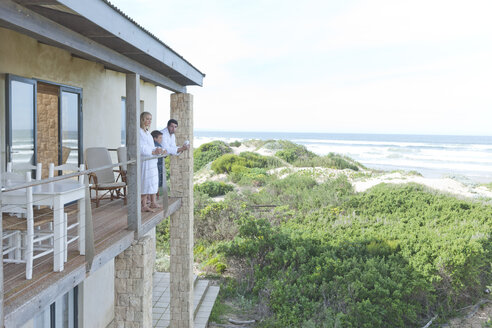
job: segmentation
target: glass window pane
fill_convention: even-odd
[[[62,163],[68,163],[78,165],[78,112],[79,94],[62,91]]]
[[[11,101],[12,105],[11,118],[12,135],[11,154],[11,161],[14,163],[33,163],[34,147],[34,85],[18,81],[11,81]]]
[[[67,293],[55,300],[55,327],[60,328],[69,328],[69,312],[68,308],[69,304],[69,293]]]
[[[37,314],[34,318],[34,328],[51,328],[51,318],[50,314],[51,314],[50,306],[47,306],[43,311]]]
[[[126,146],[126,98],[122,98],[121,105],[121,146]]]

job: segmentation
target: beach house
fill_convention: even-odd
[[[140,210],[140,185],[139,116],[143,110],[156,115],[156,91],[158,86],[170,90],[170,116],[179,120],[179,129],[176,133],[177,143],[193,139],[193,96],[187,92],[187,86],[201,86],[205,75],[185,59],[106,0],[0,0],[0,172],[6,172],[7,163],[42,163],[42,180],[47,176],[48,163],[86,163],[86,150],[95,147],[114,149],[124,145],[127,151],[126,199],[104,200],[101,206],[90,205],[87,189],[70,199],[64,198],[68,193],[50,191],[42,195],[48,206],[41,206],[52,210],[55,224],[53,254],[34,260],[31,279],[26,279],[27,264],[0,263],[0,327],[155,327],[158,320],[152,317],[153,266],[155,259],[155,226],[170,215],[171,256],[170,273],[170,304],[167,321],[171,327],[192,327],[197,311],[193,271],[193,155],[192,150],[170,160],[170,196],[163,211],[142,214]],[[67,222],[78,217],[78,243],[67,244]],[[63,238],[56,239],[57,221],[65,224]],[[0,192],[0,205],[9,203],[8,188]],[[40,179],[38,189],[44,182]]]

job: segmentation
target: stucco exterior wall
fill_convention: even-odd
[[[5,147],[6,143],[5,138],[5,74],[1,73],[0,69],[0,170],[5,171]],[[0,60],[0,67],[2,64]],[[1,50],[0,51],[0,57],[1,55]],[[1,27],[0,32],[1,34]],[[0,48],[1,49],[1,44]]]
[[[70,52],[40,43],[36,40],[28,36],[0,27],[0,102],[1,150],[0,159],[5,157],[5,74],[8,73],[28,78],[32,78],[80,88],[83,90],[82,98],[83,120],[83,147],[104,146],[108,148],[115,148],[120,146],[121,110],[121,98],[125,96],[125,74],[106,69],[100,64],[73,57]],[[152,113],[154,117],[152,130],[155,126],[156,104],[156,88],[153,84],[141,82],[140,94],[145,110]]]
[[[112,260],[92,274],[79,285],[79,328],[105,328],[110,324],[114,317],[114,285],[115,269],[114,260]]]

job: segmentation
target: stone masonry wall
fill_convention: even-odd
[[[170,267],[171,317],[170,328],[193,328],[193,224],[194,220],[193,213],[193,109],[193,96],[189,94],[171,94],[171,118],[178,120],[178,128],[175,133],[177,146],[182,146],[185,140],[189,140],[191,148],[178,156],[171,156],[170,167],[170,197],[181,197],[182,204],[180,209],[171,215],[170,226],[170,244],[171,250]]]
[[[37,106],[37,162],[43,164],[42,171],[42,178],[47,178],[48,176],[49,163],[54,163],[58,165],[58,111],[58,87],[40,83],[38,83]]]
[[[152,291],[153,271],[155,259],[155,254],[154,250],[155,246],[154,241],[151,236],[144,236],[115,258],[115,318],[111,327],[124,328],[146,328],[152,326]]]

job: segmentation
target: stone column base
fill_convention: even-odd
[[[134,241],[131,246],[115,258],[115,318],[113,322],[113,327],[121,328],[152,327],[152,289],[153,273],[155,258],[155,245],[151,236],[145,236],[137,241]]]

